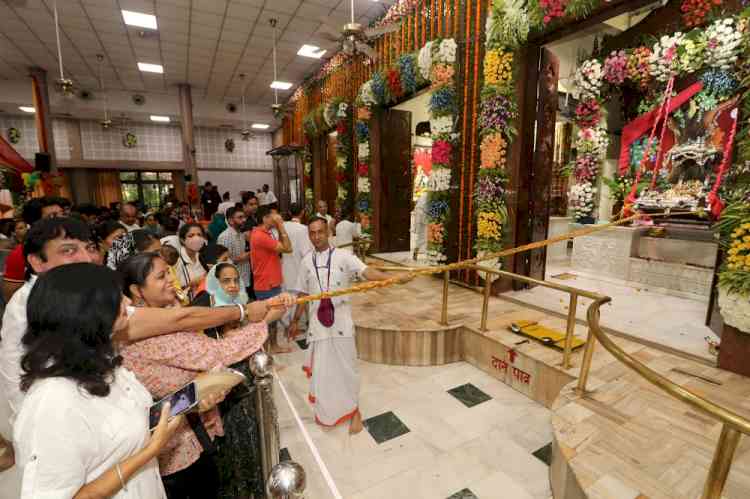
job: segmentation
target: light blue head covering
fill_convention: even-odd
[[[222,264],[220,263],[213,266],[208,272],[206,280],[206,290],[213,298],[213,302],[214,306],[221,306],[237,304],[243,305],[247,304],[249,300],[246,292],[244,283],[238,269],[234,264],[228,263]],[[240,290],[237,296],[233,297],[226,293],[222,287],[216,274],[216,269],[220,266],[230,265],[237,270],[239,277],[239,286]]]

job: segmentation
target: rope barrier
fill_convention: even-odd
[[[637,213],[628,217],[610,223],[586,227],[543,240],[488,254],[475,258],[438,266],[432,266],[411,270],[399,276],[380,281],[369,281],[346,288],[312,295],[300,296],[296,301],[297,305],[324,299],[359,293],[406,283],[418,276],[435,274],[467,268],[475,265],[483,261],[491,260],[541,248],[552,244],[599,232],[634,221],[641,218],[653,218],[696,213],[691,211],[673,212],[668,210],[663,212],[654,214]]]

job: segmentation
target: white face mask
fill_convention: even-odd
[[[206,243],[206,239],[202,237],[198,236],[194,236],[187,239],[184,244],[187,248],[191,250],[196,252],[200,250]]]

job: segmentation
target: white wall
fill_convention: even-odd
[[[421,94],[398,105],[393,107],[393,109],[411,112],[411,119],[412,137],[414,137],[416,133],[416,127],[418,123],[425,121],[429,121],[429,102],[433,92],[429,91]]]
[[[0,132],[5,140],[9,141],[9,128],[16,128],[20,131],[21,135],[20,141],[16,144],[11,144],[19,154],[33,164],[35,155],[39,150],[38,140],[37,142],[35,119],[31,116],[9,116],[0,116]],[[57,158],[63,160],[70,159],[70,153],[66,125],[64,121],[55,119],[53,122],[53,133]]]
[[[229,129],[196,127],[194,134],[196,149],[196,161],[199,169],[227,168],[240,169],[250,169],[254,170],[261,169],[271,171],[273,166],[271,157],[265,153],[272,148],[272,140],[271,133],[258,134],[246,142],[242,139],[238,131]],[[235,145],[234,151],[230,153],[225,148],[225,140],[233,138]]]
[[[129,160],[152,161],[182,161],[182,153],[181,130],[179,126],[169,125],[155,125],[136,123],[129,127],[127,131],[134,133],[137,139],[137,146],[129,149],[123,145],[123,137],[126,131],[121,129],[111,128],[104,130],[97,121],[80,121],[83,158],[89,160]]]

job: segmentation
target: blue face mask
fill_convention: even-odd
[[[241,276],[239,279],[239,293],[235,296],[230,295],[222,288],[217,275],[216,272],[218,265],[214,265],[210,270],[206,279],[206,290],[213,298],[214,306],[222,306],[238,304],[243,305],[247,304],[249,300],[244,288],[245,284],[243,282]]]

